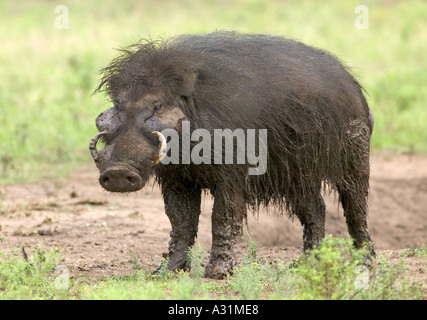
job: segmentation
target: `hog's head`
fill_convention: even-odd
[[[92,156],[100,172],[99,182],[104,189],[113,192],[130,192],[139,190],[145,185],[153,171],[154,166],[159,164],[166,151],[166,139],[160,132],[165,129],[174,129],[180,131],[181,124],[186,118],[182,110],[182,106],[186,98],[182,95],[174,100],[163,98],[161,92],[154,93],[150,92],[144,94],[137,99],[128,99],[127,92],[123,92],[114,99],[114,106],[100,114],[96,120],[96,125],[99,131],[91,140],[89,147]],[[105,148],[98,152],[97,143],[101,138],[105,144]]]
[[[166,138],[161,134],[161,130],[173,128],[178,131],[181,123],[186,118],[179,105],[165,105],[164,100],[159,99],[159,95],[147,94],[135,101],[126,99],[126,95],[117,98],[113,107],[101,113],[96,120],[97,127],[100,132],[93,137],[90,143],[89,148],[92,156],[101,173],[99,179],[101,186],[108,191],[115,192],[130,192],[139,190],[145,185],[153,171],[153,167],[159,164],[165,153],[166,145]],[[105,144],[105,148],[98,152],[97,143],[101,138]]]
[[[91,141],[89,147],[92,156],[100,172],[99,181],[102,187],[111,192],[130,192],[139,190],[145,185],[154,170],[154,166],[158,165],[164,151],[166,142],[160,131],[166,129],[174,129],[180,132],[182,121],[187,119],[186,115],[193,106],[193,97],[196,79],[199,74],[198,68],[185,52],[179,49],[172,50],[167,47],[162,47],[150,42],[136,44],[137,45],[123,51],[122,55],[113,60],[110,65],[103,69],[103,78],[96,91],[106,90],[115,106],[99,114],[96,120],[96,125],[99,131]],[[97,145],[100,138],[105,144],[104,149],[98,151]]]

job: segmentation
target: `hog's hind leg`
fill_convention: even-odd
[[[366,242],[370,247],[371,254],[375,256],[375,252],[372,239],[368,229],[367,217],[368,211],[368,200],[370,167],[370,148],[369,144],[371,132],[369,125],[362,121],[356,120],[350,123],[347,135],[347,151],[344,158],[345,167],[343,179],[337,186],[340,201],[343,208],[349,233],[354,240],[355,247],[360,248]]]
[[[366,205],[367,191],[359,190],[340,190],[339,193],[340,200],[344,210],[344,214],[348,228],[349,234],[354,240],[354,244],[356,248],[361,248],[365,242],[370,246],[371,255],[375,255],[373,243],[370,233],[368,230],[367,215],[367,203]]]
[[[325,234],[325,205],[322,197],[319,193],[318,196],[313,196],[312,201],[301,203],[296,206],[294,210],[300,221],[303,226],[303,246],[304,251],[311,249],[318,246],[319,242],[324,238]]]

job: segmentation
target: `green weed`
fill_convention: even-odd
[[[401,261],[395,264],[382,257],[370,267],[372,262],[367,257],[369,251],[368,247],[360,249],[355,249],[351,240],[327,236],[320,244],[318,248],[312,249],[308,254],[303,256],[298,266],[295,270],[295,276],[296,294],[298,299],[311,299],[344,300],[359,299],[368,300],[421,299],[421,285],[410,277],[405,263]]]
[[[265,291],[266,281],[270,275],[270,267],[267,261],[257,260],[257,247],[255,242],[253,239],[251,234],[248,234],[248,252],[240,263],[233,270],[233,276],[230,278],[231,282],[231,287],[236,291],[236,295],[242,300],[257,299],[261,298]]]
[[[403,260],[393,263],[386,254],[381,253],[369,268],[365,265],[367,249],[354,249],[351,240],[328,236],[320,243],[319,247],[301,256],[298,261],[284,261],[280,259],[273,261],[255,258],[257,253],[255,242],[251,240],[248,251],[241,263],[234,268],[232,275],[221,281],[214,281],[203,277],[204,271],[202,261],[204,250],[200,244],[189,251],[192,267],[190,272],[173,272],[168,270],[166,261],[163,268],[156,276],[149,271],[137,269],[129,276],[119,277],[110,277],[106,279],[93,279],[89,285],[70,280],[67,267],[59,265],[62,257],[56,248],[46,252],[39,246],[28,256],[25,249],[8,254],[0,253],[0,299],[157,299],[179,299],[183,300],[206,299],[299,299],[384,300],[394,299],[409,300],[425,299],[421,290],[421,284],[413,278]],[[425,249],[413,251],[402,250],[401,256],[410,256],[425,257]]]
[[[318,247],[301,256],[298,262],[292,261],[285,263],[279,260],[273,263],[261,260],[253,260],[254,244],[250,245],[251,249],[250,255],[246,256],[242,263],[234,269],[233,275],[230,279],[232,288],[236,291],[237,295],[240,299],[261,299],[270,298],[274,299],[343,300],[361,299],[366,300],[384,300],[395,299],[412,300],[421,298],[421,287],[419,283],[411,278],[407,268],[403,261],[394,264],[382,257],[371,267],[366,266],[369,248],[355,249],[351,240],[327,236]]]
[[[16,251],[9,254],[0,253],[0,299],[18,299],[22,300],[31,299],[64,299],[69,297],[69,289],[71,286],[66,268],[58,268],[58,264],[62,259],[59,249],[53,248],[47,252],[39,245],[33,254],[28,257],[25,247],[22,247],[21,252]]]
[[[354,284],[356,280],[358,270],[364,270],[364,260],[368,253],[367,249],[357,250],[353,248],[352,241],[335,238],[328,236],[320,243],[319,248],[312,249],[308,254],[303,256],[301,262],[295,272],[299,275],[298,284],[301,299],[326,299],[330,300],[343,299],[351,299],[357,291]]]

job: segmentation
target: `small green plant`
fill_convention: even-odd
[[[253,299],[260,299],[264,293],[266,280],[270,273],[270,266],[262,261],[257,259],[257,247],[255,242],[253,239],[252,234],[248,234],[248,254],[246,254],[240,264],[233,269],[233,275],[231,278],[231,286],[236,292],[241,300]]]
[[[64,273],[55,274],[55,269],[62,258],[58,249],[54,248],[47,252],[39,245],[33,254],[28,256],[23,246],[21,252],[15,251],[10,254],[0,253],[0,299],[62,299],[67,297],[69,293],[69,284],[64,288],[61,277]],[[23,257],[17,255],[21,253]]]
[[[271,275],[269,278],[272,289],[273,292],[269,295],[270,298],[275,299],[297,299],[297,279],[298,275],[296,273],[296,262],[292,260],[286,263],[278,259],[272,266],[272,270]]]
[[[130,276],[120,277],[111,277],[103,281],[90,286],[85,285],[80,288],[81,294],[84,299],[93,300],[162,300],[167,298],[166,280],[161,278],[157,275],[154,277],[149,273],[139,270]]]
[[[179,276],[172,290],[171,295],[173,299],[183,300],[198,299],[204,299],[209,298],[205,287],[202,286],[203,283],[204,269],[202,261],[203,261],[204,247],[200,245],[195,245],[189,249],[188,254],[190,261],[191,267],[190,272],[180,272]]]
[[[140,257],[139,254],[131,249],[129,249],[128,253],[130,256],[129,262],[131,263],[134,270],[136,271],[141,270],[141,265],[140,267],[139,261]]]
[[[366,248],[358,250],[354,248],[351,240],[336,238],[328,235],[319,245],[319,247],[313,249],[307,254],[303,256],[299,265],[296,269],[296,274],[300,276],[298,280],[299,297],[302,299],[351,299],[358,292],[354,284],[362,266],[363,269],[365,257],[369,254]]]
[[[169,261],[170,257],[166,257],[162,262],[154,276],[156,279],[163,280],[167,280],[173,277],[175,273],[168,269]]]
[[[201,244],[191,247],[188,254],[191,262],[191,271],[190,273],[192,277],[195,281],[201,281],[204,275],[203,258],[204,251],[204,247]]]
[[[248,233],[248,241],[247,239],[248,247],[248,253],[245,257],[244,260],[247,261],[256,262],[257,260],[257,247],[255,242],[253,238],[253,234],[252,233]]]
[[[243,262],[236,266],[233,270],[233,275],[231,278],[232,283],[231,286],[236,292],[239,299],[244,300],[261,299],[265,291],[265,284],[267,279],[268,271],[269,266],[264,265],[258,262]]]
[[[415,248],[410,248],[402,250],[400,254],[401,257],[410,257],[414,256],[419,257],[426,259],[427,259],[427,246],[423,246]]]
[[[296,280],[298,299],[353,299],[376,300],[401,299],[419,299],[421,295],[421,286],[410,279],[407,269],[403,261],[394,264],[382,257],[372,267],[368,268],[365,263],[369,251],[367,247],[358,250],[353,247],[352,240],[336,238],[328,235],[320,244],[318,248],[312,250],[302,258],[300,265],[295,269],[295,273],[300,277]]]
[[[366,300],[416,300],[421,299],[421,285],[418,283],[410,279],[407,265],[401,260],[397,263],[391,263],[385,256],[381,256],[378,260],[375,268],[370,277],[366,290],[362,290],[357,294],[356,298]]]
[[[207,287],[203,285],[203,280],[204,270],[202,265],[202,261],[204,249],[201,245],[190,248],[188,253],[191,263],[191,272],[177,271],[172,271],[168,269],[169,258],[166,258],[159,269],[157,274],[152,275],[149,271],[136,270],[132,276],[122,277],[113,277],[109,278],[105,281],[92,286],[86,286],[82,290],[86,299],[172,299],[180,300],[201,299],[206,299],[209,297]],[[135,265],[136,255],[132,254],[133,265]]]

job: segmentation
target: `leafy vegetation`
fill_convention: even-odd
[[[339,300],[360,299],[368,300],[409,299],[425,299],[419,281],[411,277],[406,264],[401,260],[393,264],[386,255],[382,255],[368,267],[366,265],[368,249],[354,249],[351,240],[328,236],[321,243],[319,247],[302,256],[296,261],[270,261],[256,258],[256,244],[251,240],[248,252],[239,265],[235,267],[233,275],[222,281],[216,281],[203,278],[202,260],[204,249],[199,245],[192,248],[189,253],[192,263],[192,270],[188,272],[173,272],[164,267],[157,276],[138,268],[129,276],[100,279],[90,284],[81,283],[67,278],[68,272],[65,266],[59,267],[60,255],[56,248],[46,252],[39,246],[32,257],[28,257],[25,251],[21,251],[25,257],[20,257],[18,252],[0,255],[0,299],[174,299],[178,300],[207,299],[324,299]],[[415,251],[420,258],[427,259],[425,248]]]
[[[45,252],[41,246],[38,246],[34,254],[29,258],[23,246],[20,251],[22,257],[18,256],[19,250],[8,254],[0,253],[0,299],[20,299],[24,300],[31,299],[64,299],[68,297],[68,290],[59,290],[65,285],[68,285],[63,282],[69,280],[64,278],[60,268],[57,267],[62,258],[58,249],[52,248],[49,252]]]

